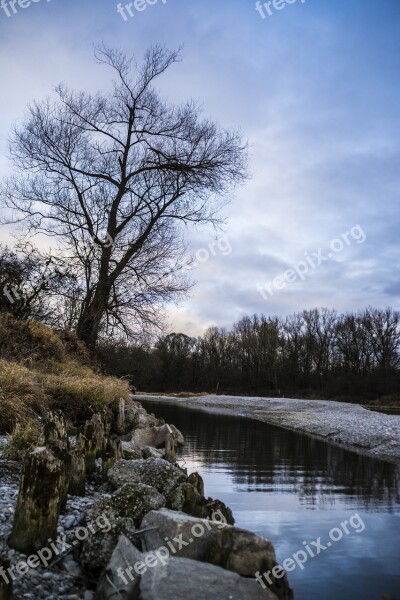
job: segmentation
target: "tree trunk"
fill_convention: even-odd
[[[78,322],[77,329],[77,334],[80,340],[83,341],[90,350],[94,350],[97,342],[101,321],[106,309],[109,293],[106,286],[99,284],[93,299],[83,310]]]

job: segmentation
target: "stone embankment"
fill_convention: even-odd
[[[254,578],[256,572],[272,570],[277,564],[273,546],[268,540],[234,526],[232,511],[220,501],[205,496],[203,478],[197,473],[188,474],[176,459],[177,448],[184,444],[184,438],[176,428],[147,413],[139,403],[132,400],[126,407],[122,402],[117,415],[97,414],[71,436],[61,413],[50,413],[45,424],[41,445],[28,454],[23,466],[0,458],[0,600],[62,600],[109,600],[117,598],[148,600],[209,600],[227,598],[254,600],[290,600],[293,596],[285,576],[275,580],[270,589],[263,590]]]

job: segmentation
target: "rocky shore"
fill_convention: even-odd
[[[28,454],[23,465],[2,459],[0,446],[0,600],[37,600],[111,600],[117,598],[136,600],[190,600],[194,597],[200,600],[291,600],[293,596],[285,574],[279,572],[270,588],[262,589],[254,574],[279,569],[271,541],[234,526],[232,511],[219,500],[205,497],[203,480],[198,473],[189,473],[176,462],[176,448],[184,443],[184,438],[176,428],[147,413],[139,403],[132,400],[127,406],[122,404],[114,425],[101,415],[95,415],[73,436],[67,434],[66,424],[61,414],[50,414],[44,428],[43,443]]]
[[[149,395],[140,397],[147,400],[161,401],[198,410],[209,411],[254,419],[291,430],[307,434],[353,451],[391,462],[400,463],[400,416],[384,414],[367,410],[358,405],[333,401],[248,397],[218,396],[213,395],[185,398],[177,398],[166,396]]]

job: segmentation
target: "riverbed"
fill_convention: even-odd
[[[400,470],[398,465],[361,455],[302,434],[245,418],[206,412],[161,401],[139,399],[148,410],[176,425],[186,437],[186,444],[179,458],[180,464],[187,467],[189,472],[199,471],[205,482],[206,495],[219,498],[229,505],[238,525],[271,539],[276,550],[279,563],[306,547],[304,542],[316,551],[317,546],[310,543],[318,539],[325,548],[313,557],[309,556],[302,569],[298,565],[288,576],[297,600],[379,600],[384,593],[400,599]],[[332,542],[328,532],[352,518],[357,527],[347,526],[348,534],[343,532],[340,540]]]

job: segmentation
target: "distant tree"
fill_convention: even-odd
[[[58,99],[32,103],[27,120],[12,133],[11,156],[20,174],[6,181],[1,195],[7,207],[13,209],[15,220],[25,221],[30,231],[58,237],[64,256],[69,257],[70,269],[80,283],[74,288],[80,306],[75,316],[78,336],[91,348],[95,346],[102,327],[132,332],[132,326],[152,325],[158,321],[158,307],[167,301],[178,298],[187,291],[190,282],[182,275],[183,247],[179,225],[193,223],[216,223],[222,196],[246,178],[245,149],[239,134],[221,130],[212,122],[202,118],[198,107],[192,101],[182,106],[170,105],[154,87],[155,80],[179,59],[179,52],[170,52],[160,47],[150,48],[141,67],[121,52],[103,47],[96,52],[97,59],[112,69],[116,78],[111,92],[94,94],[70,92],[63,84],[56,88]]]

